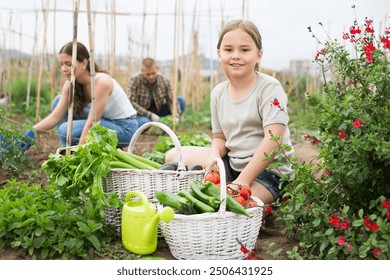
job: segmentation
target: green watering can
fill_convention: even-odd
[[[157,212],[154,204],[150,203],[142,192],[136,191],[132,191],[127,194],[122,211],[122,222],[121,227],[122,243],[126,249],[134,253],[144,255],[153,253],[157,249],[158,229],[158,223],[160,219],[164,222],[168,222],[172,220],[174,216],[174,212],[172,208],[166,206]]]

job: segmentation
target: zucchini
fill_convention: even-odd
[[[201,191],[197,184],[193,181],[191,181],[190,184],[190,188],[191,188],[190,192],[194,197],[198,199],[215,209],[219,209],[218,208],[220,204],[220,200],[212,196],[210,196],[202,192]]]
[[[156,197],[162,205],[171,207],[177,211],[178,213],[187,214],[193,214],[197,213],[195,209],[189,201],[183,197],[168,191],[156,191]]]
[[[194,207],[198,212],[198,213],[215,212],[215,209],[209,205],[206,204],[196,198],[190,194],[190,192],[186,190],[181,190],[183,191],[179,191],[178,195],[183,197],[187,199]]]
[[[245,207],[241,205],[241,204],[228,194],[226,194],[226,207],[228,210],[238,214],[242,214],[249,217],[250,216]],[[208,187],[201,190],[208,195],[212,196],[219,199],[220,197],[220,188],[218,187],[214,184],[210,184],[206,186]]]

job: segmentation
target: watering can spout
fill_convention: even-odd
[[[170,222],[173,218],[174,216],[174,212],[172,208],[168,207],[165,207],[159,211],[151,220],[149,224],[145,226],[144,231],[144,233],[145,239],[149,240],[152,242],[157,234],[158,224],[160,220],[164,222]]]

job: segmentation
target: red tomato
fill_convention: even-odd
[[[237,191],[238,191],[239,195],[243,197],[246,200],[248,200],[250,197],[252,193],[250,188],[248,186],[244,185],[240,185]]]
[[[241,196],[237,196],[233,198],[235,199],[235,200],[239,202],[242,206],[246,207],[247,205],[247,201]]]
[[[248,206],[250,207],[254,207],[258,205],[257,204],[254,200],[250,199]]]
[[[227,187],[227,192],[230,196],[234,196],[235,195],[232,189],[228,188]]]
[[[213,183],[217,185],[218,184],[220,184],[220,176],[218,172],[213,172],[213,171],[206,175],[205,179],[204,177],[204,182],[207,182],[208,181]]]

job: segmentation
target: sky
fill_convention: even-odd
[[[193,44],[191,32],[195,27],[199,35],[199,52],[210,58],[217,59],[216,45],[222,24],[232,19],[245,18],[254,22],[262,34],[264,55],[261,63],[262,67],[275,70],[288,69],[291,60],[312,59],[319,48],[317,42],[308,31],[307,27],[310,26],[316,35],[324,40],[327,32],[331,38],[341,39],[342,33],[348,29],[356,18],[362,25],[366,16],[374,20],[374,26],[378,32],[390,24],[390,1],[384,0],[225,0],[115,0],[115,7],[117,14],[114,20],[108,13],[112,8],[112,0],[90,0],[92,11],[98,11],[91,16],[94,35],[95,54],[103,56],[113,52],[115,43],[115,54],[137,57],[153,56],[158,60],[172,59],[176,50],[180,57],[182,51],[189,53]],[[44,46],[45,30],[43,8],[49,4],[48,22],[46,30],[46,46],[49,53],[58,52],[63,45],[73,39],[74,0],[0,0],[0,48],[21,50],[31,55],[33,51],[35,29],[38,37],[35,52],[37,55]],[[77,34],[78,40],[89,46],[87,11],[86,0],[80,0]],[[174,41],[175,19],[174,14],[176,1],[182,5],[183,15],[182,20],[177,18],[176,25],[179,30],[176,36],[178,42],[175,47]],[[324,29],[320,28],[319,22],[323,23]],[[355,12],[350,6],[356,5]],[[54,6],[57,10],[54,14]],[[115,29],[112,27],[115,21]]]

